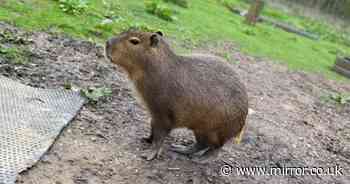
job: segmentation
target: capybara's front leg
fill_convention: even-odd
[[[152,138],[152,145],[150,150],[144,155],[148,161],[152,160],[159,157],[162,151],[162,147],[164,140],[169,133],[171,129],[169,122],[170,121],[166,118],[153,118],[151,122],[151,128],[152,132],[150,138]]]
[[[153,126],[152,124],[155,124],[153,122],[153,118],[151,121],[151,130],[151,131],[150,135],[147,137],[142,138],[143,141],[150,144],[154,142],[153,141],[154,135],[153,137],[154,131],[154,127],[153,129],[154,125]]]

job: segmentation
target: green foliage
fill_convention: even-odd
[[[170,2],[174,4],[175,4],[184,8],[188,8],[189,6],[188,0],[162,0],[166,2]]]
[[[232,59],[231,53],[227,52],[225,52],[225,54],[224,52],[222,56],[227,62],[231,62],[233,64],[240,64],[240,61],[233,58]]]
[[[161,2],[177,12],[177,21],[161,21],[158,17],[146,12],[144,1],[136,0],[119,0],[119,4],[116,0],[106,0],[107,5],[103,4],[101,0],[89,0],[89,6],[83,17],[70,15],[62,11],[55,1],[39,0],[28,0],[24,1],[12,0],[1,0],[5,3],[0,5],[0,20],[12,23],[29,31],[48,30],[59,32],[83,39],[99,42],[104,44],[106,39],[132,27],[147,30],[161,30],[171,37],[174,46],[178,52],[187,53],[195,46],[205,43],[233,42],[241,52],[254,56],[267,58],[273,61],[284,63],[291,69],[319,73],[331,79],[336,79],[346,82],[350,81],[344,77],[331,70],[334,64],[337,54],[350,55],[350,48],[340,42],[333,42],[326,39],[321,35],[322,39],[315,41],[293,34],[263,23],[252,28],[243,23],[244,18],[233,13],[218,0],[190,0],[190,8],[182,8],[172,3]],[[278,20],[294,25],[299,28],[307,30],[308,19],[296,16],[266,6],[262,15],[269,14]],[[250,6],[241,0],[223,0],[235,4],[242,9],[246,9]],[[327,29],[320,27],[322,33],[329,29],[334,30],[333,26],[325,24]],[[110,4],[115,1],[115,5]],[[112,14],[107,12],[114,11]]]
[[[114,32],[112,33],[117,34],[120,32],[127,31],[131,29],[144,31],[146,32],[150,32],[163,31],[160,29],[158,29],[148,24],[141,22],[137,22],[135,21],[131,22],[126,19],[122,17],[120,17],[120,18],[112,20],[111,19],[107,19],[94,27],[98,30],[105,32]],[[120,28],[121,29],[115,30],[114,29],[116,26],[117,24]]]
[[[345,8],[344,6],[345,12],[344,13],[346,17],[350,17],[350,0],[347,0],[345,4]]]
[[[290,15],[282,11],[266,6],[263,11],[262,15],[276,20],[281,22],[286,23],[297,28],[320,36],[321,39],[329,41],[334,42],[348,46],[350,46],[350,32],[341,31],[337,30],[323,22],[313,20],[309,18],[297,16]],[[238,0],[217,0],[220,2],[231,10],[235,8],[241,10],[246,10],[250,7],[244,1]]]
[[[88,99],[90,103],[96,103],[101,100],[112,95],[112,90],[110,88],[102,87],[100,88],[94,88],[82,89],[81,91],[81,95]]]
[[[313,20],[310,18],[290,15],[284,12],[268,7],[267,6],[264,10],[263,15],[269,17],[273,18],[280,21],[285,22],[298,28],[306,31],[312,33],[319,35],[321,39],[341,44],[348,46],[350,46],[350,32],[346,32],[345,30],[338,30],[336,29],[332,26],[320,21]]]
[[[250,27],[245,29],[244,28],[243,33],[244,33],[249,36],[255,36],[256,34],[256,30],[254,28]]]
[[[125,27],[127,27],[127,22],[126,18],[120,15],[125,14],[123,8],[122,8],[119,0],[103,0],[102,2],[103,6],[102,19],[99,24],[95,25],[95,29],[99,30],[101,32],[112,32],[115,34],[117,33],[115,32],[114,31],[114,27],[116,27],[116,25],[119,25],[124,28]]]
[[[64,86],[64,89],[68,90],[72,90],[73,87],[72,84],[66,81],[66,83],[65,81],[63,88]]]
[[[228,54],[227,52],[223,54],[223,56],[226,60],[228,62],[232,61],[231,60],[231,56],[229,52]]]
[[[104,6],[104,12],[103,16],[106,18],[114,19],[115,18],[120,17],[121,12],[123,11],[121,5],[120,1],[118,0],[102,0],[102,2]]]
[[[276,10],[265,6],[265,9],[263,11],[263,15],[269,17],[273,18],[274,19],[289,23],[289,21],[290,17],[287,14]]]
[[[342,93],[331,93],[331,94],[324,96],[321,97],[322,100],[326,102],[334,102],[338,104],[343,105],[350,103],[350,94]]]
[[[219,3],[230,9],[234,8],[241,9],[248,9],[249,7],[249,5],[243,1],[237,0],[217,0]]]
[[[32,41],[22,36],[15,36],[11,31],[4,29],[6,30],[0,31],[0,43],[5,43],[22,44],[27,44],[31,42]]]
[[[350,34],[349,32],[341,31],[335,29],[329,26],[324,23],[317,21],[315,21],[305,18],[306,19],[299,24],[308,31],[314,33],[315,33],[321,36],[321,39],[342,44],[349,46],[350,46]]]
[[[6,30],[0,31],[0,57],[1,57],[7,62],[13,64],[19,64],[17,65],[23,64],[27,64],[29,61],[29,57],[31,54],[30,52],[22,47],[14,46],[17,45],[24,45],[29,43],[32,42],[25,37],[13,34],[10,30],[4,29]]]
[[[334,94],[333,94],[330,96],[331,100],[332,100],[338,103],[343,105],[349,102],[350,102],[350,95],[346,94],[336,93]]]
[[[59,2],[59,7],[60,5],[61,10],[69,14],[76,15],[78,15],[84,13],[88,7],[88,1],[86,0],[55,0]]]
[[[7,47],[0,45],[0,57],[3,57],[5,60],[6,61],[12,64],[20,65],[25,64],[27,64],[29,61],[28,56],[30,55],[29,51],[26,50],[21,48],[11,47]]]
[[[148,24],[136,22],[131,22],[133,23],[128,24],[128,26],[125,30],[125,31],[131,29],[132,29],[148,32],[152,32],[163,31],[160,29],[156,29],[158,28],[153,27]]]
[[[155,15],[165,20],[169,21],[173,21],[177,20],[177,17],[175,16],[176,12],[172,9],[163,3],[162,4],[161,0],[145,0],[145,7],[147,12]]]

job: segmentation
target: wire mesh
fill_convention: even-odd
[[[49,148],[53,143],[62,130],[76,115],[83,104],[85,100],[77,92],[62,90],[39,89],[30,87],[19,83],[4,77],[0,76],[0,184],[14,184],[16,180],[16,176],[21,172],[34,165]]]

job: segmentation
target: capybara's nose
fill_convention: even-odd
[[[107,48],[111,46],[113,41],[113,37],[112,39],[107,40],[106,45]]]

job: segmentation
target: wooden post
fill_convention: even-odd
[[[336,62],[334,66],[334,70],[339,73],[349,78],[350,78],[350,57],[337,57]]]
[[[264,1],[262,0],[255,0],[252,4],[246,16],[246,23],[248,23],[250,25],[255,25],[258,21],[259,16],[262,10],[264,5]]]

